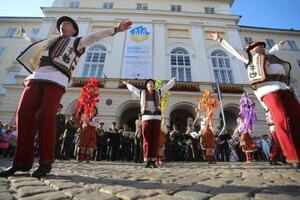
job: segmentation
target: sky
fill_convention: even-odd
[[[233,14],[242,16],[239,25],[250,26],[262,27],[267,28],[292,29],[300,30],[300,0],[236,0],[232,6],[232,10]],[[0,0],[1,5],[0,8],[0,16],[7,16],[30,17],[40,17],[44,15],[39,7],[51,7],[53,0]]]

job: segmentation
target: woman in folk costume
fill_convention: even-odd
[[[240,118],[238,118],[238,121],[239,125],[238,130],[241,135],[240,136],[240,146],[242,147],[242,151],[246,154],[246,163],[251,163],[253,160],[253,153],[256,149],[256,146],[251,135],[253,128],[254,121],[256,120],[255,104],[247,95],[243,94],[240,100]]]
[[[211,164],[215,163],[214,158],[214,151],[216,144],[216,142],[215,137],[211,128],[211,122],[209,122],[209,115],[207,116],[205,120],[204,128],[201,128],[199,136],[200,136],[200,143],[202,148],[205,152],[205,157],[209,164]],[[211,111],[212,113],[212,110]]]
[[[42,40],[25,32],[21,26],[19,34],[33,43],[16,59],[31,73],[25,80],[25,88],[21,97],[16,116],[17,131],[19,135],[16,151],[13,161],[12,166],[6,169],[0,173],[0,177],[12,176],[17,171],[30,171],[34,160],[34,140],[36,129],[34,122],[35,115],[39,111],[39,135],[40,153],[39,168],[31,175],[38,178],[45,175],[51,171],[51,165],[54,161],[55,125],[56,112],[60,101],[71,78],[72,72],[79,61],[80,57],[85,52],[85,47],[93,44],[107,37],[112,36],[118,32],[126,31],[131,26],[131,22],[127,21],[122,21],[118,27],[112,28],[104,31],[92,33],[81,37],[77,37],[79,31],[78,26],[72,18],[65,16],[58,19],[56,26],[61,35],[50,39]]]
[[[141,91],[132,85],[125,81],[122,83],[126,84],[127,88],[137,96],[140,98],[141,109],[142,121],[143,147],[144,151],[144,162],[146,162],[145,168],[153,167],[156,168],[155,162],[157,158],[157,153],[159,136],[161,128],[161,111],[160,102],[161,96],[171,89],[175,83],[175,76],[165,85],[159,90],[155,90],[155,81],[151,79],[146,80],[145,85],[145,89]]]
[[[92,120],[91,121],[88,117],[84,117],[81,129],[80,128],[79,138],[78,151],[77,149],[78,155],[78,161],[80,162],[84,161],[89,162],[92,158],[93,151],[96,146],[96,128],[97,124]]]
[[[300,168],[300,122],[300,105],[294,94],[290,89],[289,85],[291,66],[289,63],[277,57],[282,53],[281,49],[286,41],[281,41],[270,49],[267,54],[265,50],[266,44],[263,42],[251,42],[246,48],[246,53],[240,50],[234,48],[217,33],[211,33],[210,36],[213,40],[218,41],[220,45],[230,52],[235,57],[245,63],[247,69],[251,87],[252,87],[257,98],[265,104],[272,115],[279,142],[288,163],[297,170]]]
[[[97,119],[95,110],[96,106],[99,102],[99,90],[98,85],[99,83],[97,79],[92,78],[87,81],[86,85],[82,89],[81,94],[78,101],[76,105],[77,109],[77,117],[81,117],[80,122],[81,120],[82,124],[79,135],[78,154],[79,162],[85,161],[89,162],[92,158],[93,151],[96,146],[96,133]]]

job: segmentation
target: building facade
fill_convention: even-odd
[[[122,81],[126,80],[138,87],[142,87],[145,79],[150,78],[167,81],[176,75],[178,81],[172,90],[165,115],[165,120],[167,124],[177,123],[183,131],[188,118],[195,118],[196,101],[206,89],[216,94],[216,79],[220,82],[226,121],[232,132],[239,110],[239,100],[243,92],[247,92],[256,103],[257,107],[258,120],[255,124],[254,133],[259,135],[267,133],[264,110],[260,105],[249,86],[244,64],[233,57],[215,42],[209,39],[208,34],[212,32],[217,32],[237,48],[243,49],[248,42],[255,40],[265,41],[268,48],[281,40],[288,39],[282,59],[289,61],[292,65],[292,87],[299,98],[300,81],[300,31],[275,29],[256,27],[237,26],[240,16],[232,14],[231,9],[234,0],[154,0],[150,1],[130,0],[54,0],[52,7],[41,7],[45,17],[0,17],[0,80],[1,84],[0,111],[0,120],[13,124],[18,103],[23,88],[22,82],[28,74],[14,59],[30,44],[16,35],[19,25],[23,26],[27,31],[36,34],[42,38],[49,38],[59,34],[56,28],[56,21],[60,16],[67,15],[75,19],[79,26],[80,31],[79,35],[83,35],[115,26],[120,20],[129,19],[134,23],[132,29],[101,41],[87,48],[73,74],[73,78],[61,102],[64,106],[63,112],[70,114],[75,113],[75,103],[79,96],[81,87],[89,77],[96,77],[101,81],[100,88],[100,103],[97,107],[101,121],[108,127],[113,120],[120,124],[127,123],[132,127],[139,111],[139,101],[123,86]],[[216,126],[219,126],[219,111],[216,109],[214,117]],[[130,37],[134,42],[130,42]]]

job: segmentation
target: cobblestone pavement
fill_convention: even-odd
[[[258,162],[253,164],[235,163],[220,163],[209,165],[203,162],[197,162],[183,163],[179,162],[167,163],[156,169],[144,169],[143,164],[139,164],[124,162],[101,162],[81,163],[74,160],[70,161],[56,161],[50,175],[41,179],[32,178],[29,173],[17,172],[15,176],[7,178],[0,178],[0,200],[23,199],[23,200],[52,199],[97,200],[120,199],[145,199],[150,200],[154,199],[163,200],[173,199],[178,200],[233,200],[237,199],[264,200],[281,200],[300,199],[300,173],[285,166],[270,166],[265,162]],[[7,159],[0,158],[0,169],[10,165],[10,161]]]

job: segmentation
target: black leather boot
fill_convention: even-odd
[[[41,178],[39,177],[46,176],[49,172],[50,174],[51,169],[51,165],[40,165],[37,169],[37,170],[32,173],[32,177]]]
[[[147,161],[145,167],[146,168],[150,168],[150,161]]]
[[[0,177],[8,177],[14,175],[15,172],[18,171],[27,172],[25,171],[30,171],[30,170],[32,166],[11,166],[7,168],[0,172]]]
[[[157,168],[157,166],[155,162],[156,161],[151,161],[151,164],[152,168]]]

